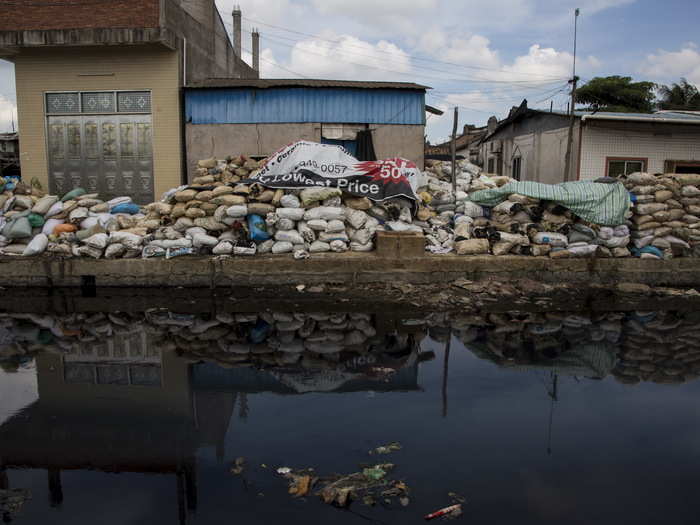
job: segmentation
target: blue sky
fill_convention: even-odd
[[[427,103],[446,109],[460,106],[460,123],[484,124],[490,115],[506,116],[509,108],[527,97],[531,106],[565,108],[567,99],[566,79],[571,75],[573,28],[573,9],[580,7],[577,71],[584,81],[598,75],[620,74],[662,83],[676,81],[682,76],[700,85],[700,37],[697,26],[700,15],[700,1],[692,0],[487,0],[215,0],[227,24],[234,2],[242,6],[244,58],[249,58],[250,29],[257,27],[261,33],[261,66],[263,77],[299,77],[413,81],[433,87]],[[0,130],[8,128],[15,97],[12,65],[0,61]],[[428,135],[433,142],[446,138],[451,129],[450,115],[429,118]]]

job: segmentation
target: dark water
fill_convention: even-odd
[[[700,466],[700,317],[696,312],[651,312],[451,315],[436,313],[408,320],[382,314],[173,314],[164,310],[130,314],[0,315],[1,354],[17,356],[0,361],[0,489],[28,489],[31,499],[4,517],[20,524],[289,523],[420,523],[424,514],[453,503],[452,492],[465,497],[461,521],[472,523],[697,523],[700,506],[696,495]],[[277,467],[313,468],[319,476],[356,472],[360,464],[395,463],[390,479],[403,480],[410,489],[408,505],[352,503],[349,509],[334,508],[313,495],[297,499],[287,494],[287,480],[276,472]],[[398,440],[403,448],[386,456],[368,455],[370,449]],[[232,475],[230,467],[238,456],[247,459],[243,475]]]

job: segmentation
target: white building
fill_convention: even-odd
[[[512,111],[509,117],[491,128],[482,141],[480,154],[485,171],[511,176],[517,179],[553,183],[577,180],[593,180],[606,176],[617,176],[638,171],[657,173],[700,173],[700,112],[660,111],[652,114],[597,112],[576,112],[573,131],[572,161],[569,175],[565,175],[565,160],[570,116],[566,114],[530,109],[524,104]]]

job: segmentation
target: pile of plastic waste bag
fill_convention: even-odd
[[[264,162],[241,156],[199,161],[192,183],[166,192],[160,201],[137,206],[128,195],[105,201],[79,187],[62,196],[48,195],[40,187],[0,180],[0,250],[1,254],[30,256],[44,254],[67,257],[124,258],[190,255],[243,255],[292,253],[297,259],[324,252],[373,251],[377,231],[415,232],[425,235],[427,251],[438,254],[477,255],[520,255],[562,257],[627,257],[664,258],[693,255],[695,246],[700,242],[700,175],[670,175],[632,174],[622,181],[632,197],[632,207],[625,191],[625,212],[615,224],[602,225],[586,220],[557,202],[505,191],[502,202],[491,206],[478,204],[482,190],[496,190],[516,182],[508,177],[488,175],[467,161],[459,161],[454,192],[450,162],[429,161],[417,185],[417,202],[401,196],[379,202],[324,186],[301,189],[269,189],[253,179]]]

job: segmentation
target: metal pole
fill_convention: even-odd
[[[453,128],[451,146],[451,162],[452,184],[453,194],[456,195],[456,137],[458,121],[458,107],[454,107],[454,113]]]
[[[570,82],[572,84],[571,99],[569,111],[570,111],[570,118],[565,159],[564,181],[570,180],[570,173],[572,164],[571,159],[572,155],[573,135],[573,130],[575,119],[575,102],[577,83],[578,78],[576,76],[576,56],[577,34],[577,20],[580,13],[579,7],[575,9],[574,39],[574,44],[573,65],[572,78]]]

